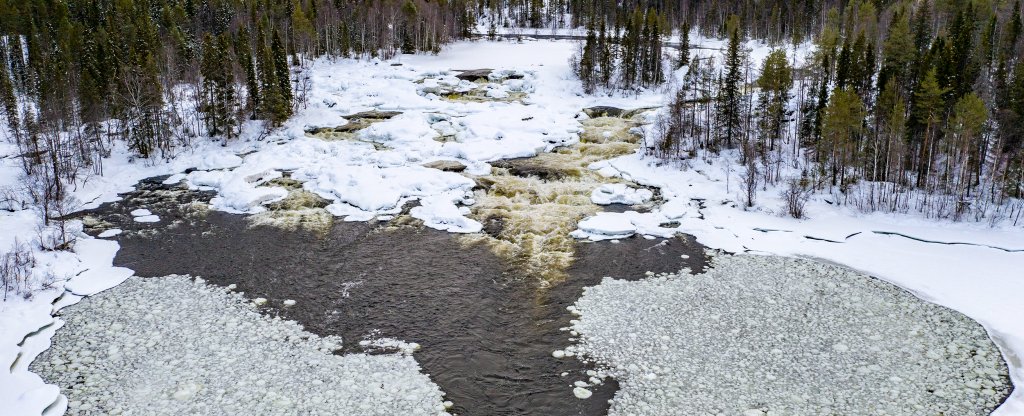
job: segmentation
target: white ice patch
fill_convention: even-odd
[[[653,196],[653,192],[647,189],[639,189],[630,187],[624,184],[605,184],[600,186],[591,193],[591,201],[596,204],[601,205],[617,204],[634,205],[641,204],[650,200]]]
[[[450,192],[442,195],[420,199],[421,205],[411,209],[410,215],[424,221],[424,225],[431,228],[457,233],[473,233],[482,231],[482,224],[475,220],[466,217],[469,213],[467,208],[460,208],[454,203],[464,201],[464,193]]]
[[[142,216],[138,216],[134,217],[134,221],[136,222],[143,223],[155,223],[160,221],[160,220],[159,216],[155,215],[144,215]]]
[[[136,209],[130,212],[130,213],[133,217],[148,216],[153,214],[147,209]]]
[[[570,233],[574,238],[589,239],[593,241],[618,239],[628,237],[637,234],[648,236],[668,238],[683,230],[678,226],[670,227],[665,226],[673,220],[658,212],[640,213],[632,210],[620,213],[608,212],[600,212],[593,216],[584,219],[577,224],[578,229]]]
[[[99,238],[108,238],[116,236],[122,233],[124,231],[120,229],[110,229],[104,231],[99,234],[98,235]]]

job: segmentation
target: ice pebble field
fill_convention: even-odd
[[[570,310],[582,316],[571,327],[580,337],[579,345],[566,351],[598,363],[620,382],[610,415],[676,415],[683,408],[689,414],[764,416],[769,415],[852,414],[892,415],[905,414],[989,415],[1011,388],[1000,353],[981,326],[959,313],[921,300],[890,284],[835,266],[812,261],[774,256],[719,255],[706,273],[660,275],[636,282],[607,279],[600,285],[586,289],[583,296]]]
[[[370,355],[361,354],[334,355],[342,340],[330,337],[322,338],[304,331],[298,324],[263,314],[241,295],[182,275],[156,278],[132,278],[117,287],[83,300],[63,314],[65,330],[57,333],[53,346],[37,359],[31,369],[67,388],[64,392],[68,413],[85,415],[118,414],[271,414],[318,415],[341,414],[380,415],[414,414],[421,415],[446,414],[441,393],[408,354]]]

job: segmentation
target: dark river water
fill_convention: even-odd
[[[452,412],[461,415],[605,415],[617,385],[611,378],[584,401],[572,395],[572,382],[585,379],[588,366],[574,358],[555,359],[551,352],[571,346],[570,334],[562,330],[573,316],[565,309],[580,296],[584,287],[598,284],[604,276],[628,279],[640,279],[646,271],[674,272],[685,266],[702,271],[706,260],[702,247],[686,236],[666,240],[626,239],[618,243],[578,243],[576,263],[568,270],[569,279],[543,289],[533,277],[519,275],[484,246],[465,246],[456,235],[421,227],[387,227],[383,224],[337,222],[326,234],[269,227],[252,227],[244,216],[215,212],[189,214],[182,203],[209,199],[211,194],[196,192],[162,192],[174,188],[149,179],[119,202],[107,204],[90,213],[127,232],[117,237],[121,246],[114,265],[128,267],[143,277],[190,273],[218,285],[236,284],[250,298],[268,298],[267,311],[297,321],[313,334],[342,336],[346,353],[364,352],[357,342],[370,336],[392,338],[422,344],[414,357],[454,404]],[[145,207],[162,218],[157,224],[134,223],[128,212]],[[295,307],[279,307],[286,298],[298,301]]]

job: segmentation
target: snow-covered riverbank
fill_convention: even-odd
[[[636,154],[596,163],[590,166],[606,175],[626,178],[640,184],[659,188],[666,202],[651,213],[602,214],[602,223],[613,224],[615,228],[593,230],[583,235],[601,239],[607,234],[628,235],[634,232],[658,234],[650,229],[661,222],[675,221],[679,231],[694,235],[703,245],[736,253],[770,254],[818,259],[843,265],[895,284],[926,300],[954,309],[980,322],[999,345],[1010,368],[1011,377],[1016,385],[1024,384],[1024,319],[1024,280],[1020,279],[1020,269],[1024,262],[1024,230],[1006,225],[994,228],[979,223],[953,223],[900,214],[862,214],[848,207],[838,206],[826,195],[816,195],[807,203],[807,219],[797,220],[785,216],[779,188],[760,192],[759,203],[752,209],[745,210],[740,207],[739,175],[720,160],[713,165],[695,159],[687,169],[660,164],[656,160]],[[993,415],[1024,415],[1024,393],[1018,389]]]

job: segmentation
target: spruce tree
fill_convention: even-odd
[[[725,64],[725,75],[721,83],[718,100],[719,130],[719,139],[724,142],[725,146],[731,148],[735,139],[740,136],[741,116],[741,108],[740,85],[741,77],[740,34],[738,26],[730,32]]]
[[[690,25],[688,22],[684,22],[680,32],[680,36],[679,57],[677,61],[677,68],[681,68],[688,65],[690,57],[689,39]]]
[[[242,68],[245,77],[246,95],[245,109],[250,119],[256,119],[258,110],[260,106],[260,95],[259,84],[251,45],[252,41],[251,35],[247,28],[242,28],[235,41],[237,59]]]
[[[6,62],[0,62],[0,112],[6,119],[10,132],[16,136],[20,134],[19,111],[17,102],[13,86]]]
[[[586,39],[581,51],[578,65],[577,74],[583,85],[585,92],[589,93],[593,93],[596,85],[595,72],[595,52],[597,48],[597,40],[593,28],[589,28]]]
[[[274,58],[274,54],[270,46],[266,44],[266,39],[264,35],[263,24],[258,27],[257,41],[259,53],[257,57],[257,66],[259,75],[261,104],[259,112],[261,118],[268,120],[272,125],[277,126],[287,119],[290,107],[289,102],[283,97]]]
[[[598,39],[598,51],[599,81],[601,86],[606,89],[611,87],[610,83],[615,69],[613,51],[612,52],[613,45],[607,34],[605,22],[601,20]]]
[[[291,116],[292,112],[292,103],[293,97],[290,76],[287,59],[287,52],[283,46],[278,31],[275,29],[272,36],[271,51],[273,69],[276,80],[276,84],[282,102],[274,111],[274,120],[279,123]]]

